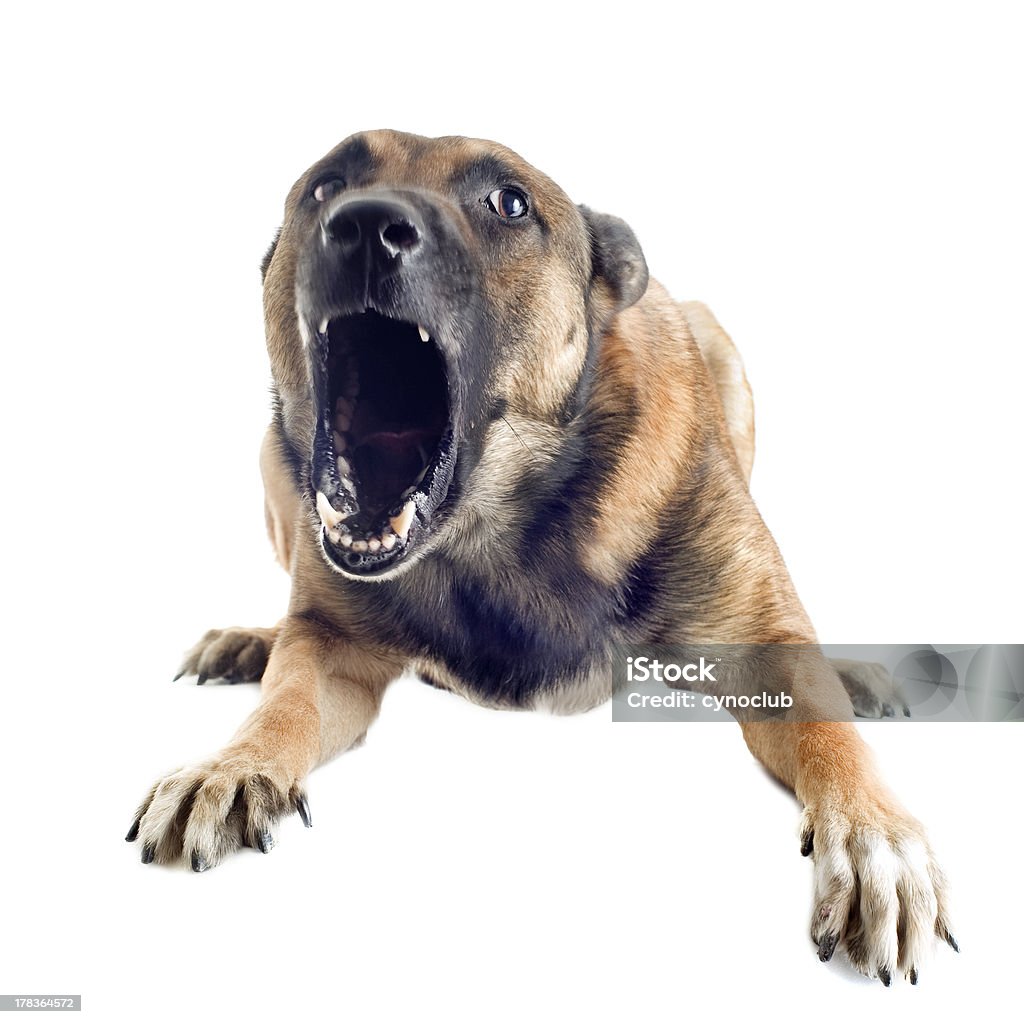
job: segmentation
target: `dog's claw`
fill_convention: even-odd
[[[312,824],[310,812],[307,799],[305,793],[300,793],[295,799],[295,803],[296,809],[303,823],[306,828],[311,828]]]
[[[880,967],[878,971],[879,978],[886,987],[890,987],[892,982],[891,974],[887,968]]]
[[[918,972],[916,967],[912,967],[909,972],[909,979],[911,984],[916,986],[918,982]]]
[[[197,685],[204,685],[209,677],[206,673],[199,673],[197,677]]]
[[[125,842],[132,842],[137,838],[141,822],[141,817],[137,817],[134,821],[125,837]]]
[[[814,834],[813,829],[802,837],[800,852],[802,856],[806,857],[811,855],[813,852],[813,842]]]
[[[257,836],[257,845],[261,853],[266,854],[270,852],[274,845],[273,837],[269,831],[264,831]]]
[[[142,849],[141,860],[142,864],[149,864],[153,862],[155,855],[155,846],[148,844]]]
[[[893,707],[889,703],[884,703],[882,709],[882,713],[883,717],[890,718],[894,717],[895,712]]]
[[[172,682],[176,682],[186,675],[186,670],[182,669],[173,677]]]
[[[953,935],[947,930],[944,937],[946,941],[955,952],[959,953],[960,949]]]
[[[818,947],[818,952],[819,960],[824,963],[831,960],[839,940],[839,932],[826,934],[820,941]]]
[[[192,871],[197,873],[205,871],[209,866],[206,860],[198,850],[193,850],[191,857],[191,867]]]

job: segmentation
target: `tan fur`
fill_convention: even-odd
[[[722,408],[729,436],[733,444],[744,480],[749,483],[754,459],[755,437],[753,398],[740,355],[730,337],[722,328],[707,306],[698,301],[681,302],[680,307],[714,382]]]

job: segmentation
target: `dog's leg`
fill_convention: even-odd
[[[261,703],[223,750],[203,763],[174,772],[157,782],[141,806],[127,838],[140,840],[143,861],[173,862],[183,855],[196,872],[212,866],[241,844],[268,851],[273,844],[272,827],[279,817],[296,810],[310,824],[302,782],[313,768],[359,742],[375,718],[387,683],[402,672],[402,662],[384,652],[366,652],[339,638],[330,628],[302,616],[291,616],[282,623],[264,675]]]
[[[259,682],[263,677],[271,651],[277,637],[280,626],[270,627],[235,627],[209,630],[186,654],[175,680],[187,675],[195,675],[200,686],[210,679],[223,679],[229,683]]]
[[[856,969],[889,985],[893,974],[899,968],[915,983],[934,933],[957,949],[950,928],[946,882],[930,848],[923,827],[900,804],[879,777],[869,751],[852,724],[845,721],[742,722],[747,745],[771,773],[792,789],[804,806],[801,829],[801,852],[814,858],[815,893],[810,932],[821,960],[829,960],[838,946],[843,946]],[[825,659],[802,659],[806,673],[792,684],[796,705],[794,718],[829,717],[839,683]]]
[[[679,304],[718,392],[729,436],[736,454],[744,481],[749,484],[755,449],[755,433],[753,399],[742,361],[736,346],[704,303],[692,301]]]
[[[867,718],[912,717],[906,698],[899,685],[885,667],[877,663],[844,659],[831,659],[831,665],[836,671],[852,703],[856,716]]]

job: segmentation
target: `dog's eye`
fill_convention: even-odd
[[[321,179],[312,190],[312,196],[318,202],[323,202],[338,194],[345,186],[345,180],[338,176],[332,176]]]
[[[510,219],[522,217],[527,213],[528,208],[527,197],[517,189],[507,187],[494,190],[487,198],[487,202],[493,212],[503,219]]]

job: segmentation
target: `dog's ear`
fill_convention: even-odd
[[[594,211],[581,205],[579,209],[587,226],[590,237],[594,283],[600,285],[607,296],[606,302],[612,307],[607,312],[612,315],[632,305],[641,298],[647,288],[649,277],[647,264],[639,243],[632,229],[620,218]]]
[[[274,255],[281,233],[281,228],[278,228],[271,243],[262,260],[260,266],[261,282],[265,280],[267,272]]]

